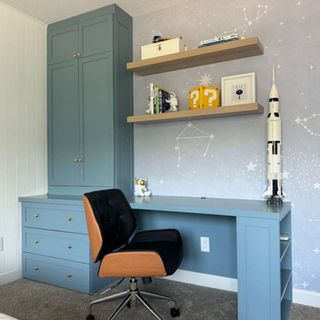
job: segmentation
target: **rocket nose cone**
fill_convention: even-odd
[[[270,92],[269,96],[270,100],[272,98],[279,98],[279,96],[277,88],[274,82],[273,82]]]

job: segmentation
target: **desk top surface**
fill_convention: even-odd
[[[291,210],[291,202],[285,202],[280,205],[268,205],[266,201],[256,200],[223,199],[217,198],[178,197],[172,196],[157,196],[155,195],[150,197],[139,197],[129,196],[128,200],[132,208],[136,210],[162,211],[169,212],[186,213],[210,215],[216,215],[236,217],[263,218],[275,220],[282,220]],[[50,203],[57,204],[82,205],[82,199],[80,196],[38,195],[39,196],[22,197],[18,199],[23,202]]]

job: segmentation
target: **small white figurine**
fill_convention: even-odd
[[[152,195],[151,194],[151,190],[150,192],[147,188],[147,179],[139,179],[135,178],[135,182],[134,193],[135,196],[139,196],[143,197]]]
[[[178,101],[175,93],[174,92],[170,92],[169,97],[169,99],[166,99],[166,102],[170,104],[170,109],[167,111],[174,112],[178,111]]]

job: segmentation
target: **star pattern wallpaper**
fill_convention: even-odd
[[[227,1],[198,0],[134,18],[134,60],[140,60],[140,47],[151,42],[153,35],[159,34],[165,37],[182,36],[189,49],[198,47],[201,40],[236,32],[242,37],[258,36],[264,47],[264,55],[143,77],[134,75],[134,114],[143,114],[148,105],[149,82],[159,84],[164,90],[176,92],[181,110],[188,109],[188,90],[203,83],[221,87],[221,77],[252,72],[256,73],[257,101],[265,107],[265,114],[166,123],[135,125],[135,176],[148,179],[148,185],[153,194],[160,195],[193,196],[246,199],[261,199],[266,187],[268,97],[272,80],[272,66],[275,65],[276,81],[280,97],[280,113],[282,121],[282,150],[283,189],[287,196],[285,200],[292,201],[293,260],[293,283],[295,288],[320,292],[320,103],[320,34],[317,27],[320,14],[320,2],[316,0],[249,0]]]

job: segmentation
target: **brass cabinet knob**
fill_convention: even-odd
[[[39,270],[39,267],[34,267],[34,270],[37,271]]]
[[[82,158],[78,158],[78,162],[83,162],[83,159]]]
[[[80,58],[81,57],[81,53],[77,53],[77,57]]]
[[[32,241],[35,243],[33,244],[39,244],[39,241],[37,240]]]
[[[34,213],[33,217],[35,218],[39,218],[39,214],[35,213]]]
[[[72,245],[70,243],[67,248],[70,250],[72,249]]]
[[[76,163],[78,162],[78,158],[73,158],[73,162]]]
[[[72,216],[69,216],[68,219],[69,223],[70,222],[73,220]]]
[[[68,278],[72,278],[73,274],[72,276],[72,273],[68,273],[67,276]]]
[[[77,52],[76,54],[75,52],[73,55],[73,58],[77,58],[78,56]]]

